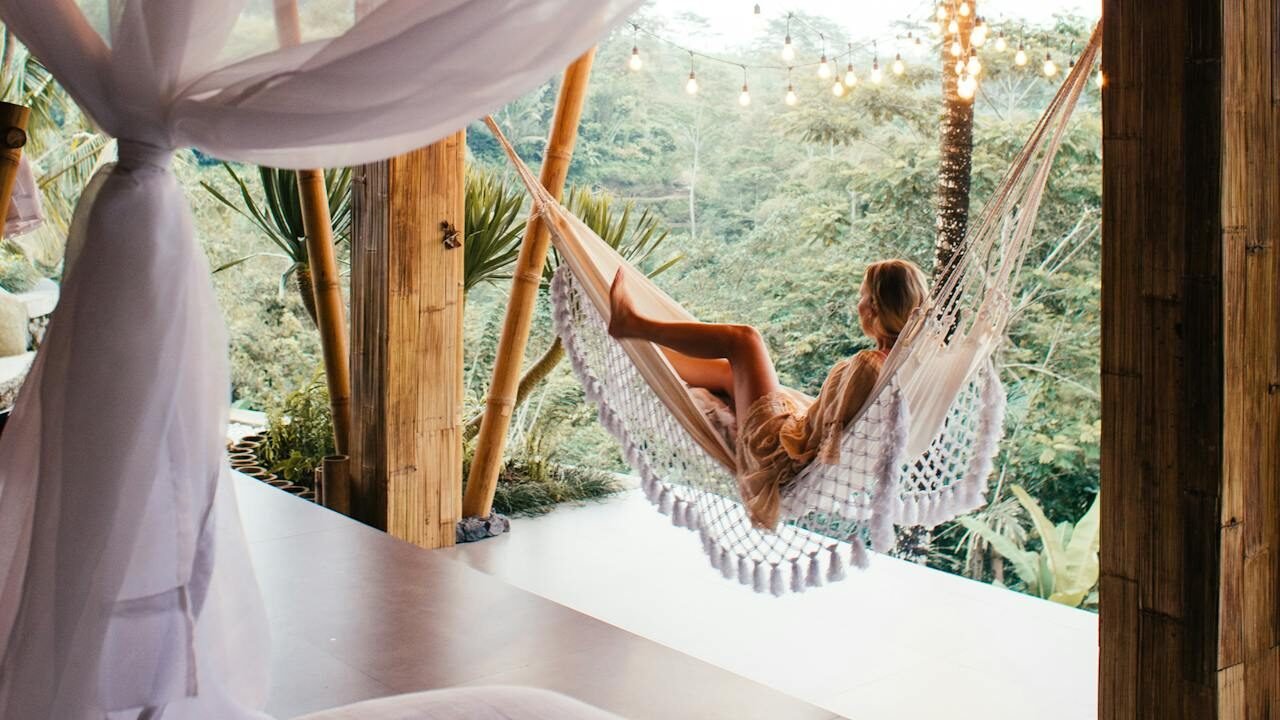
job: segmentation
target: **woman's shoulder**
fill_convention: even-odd
[[[886,355],[883,351],[868,348],[857,353],[836,363],[829,372],[828,379],[839,377],[851,372],[864,372],[870,370],[878,372],[883,365]]]

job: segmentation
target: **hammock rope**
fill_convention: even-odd
[[[945,280],[913,314],[886,361],[865,408],[844,428],[837,463],[809,463],[782,489],[782,521],[773,529],[756,529],[740,501],[732,436],[721,432],[655,344],[637,340],[616,340],[608,335],[609,286],[616,271],[624,271],[639,309],[663,321],[697,321],[548,194],[489,117],[485,120],[533,197],[535,211],[543,216],[562,264],[552,280],[553,323],[588,400],[597,405],[601,424],[619,440],[625,459],[641,478],[643,493],[676,525],[697,533],[712,566],[726,578],[777,596],[844,579],[847,566],[866,567],[872,550],[892,550],[898,527],[931,527],[981,507],[1003,430],[1006,395],[992,357],[1004,335],[1010,312],[1011,289],[1019,277],[1051,166],[1099,51],[1101,36],[1098,27],[949,265]]]

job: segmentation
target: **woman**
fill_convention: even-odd
[[[810,401],[780,386],[769,353],[758,330],[746,325],[657,321],[635,311],[622,271],[616,275],[611,288],[609,332],[613,337],[642,339],[659,344],[685,383],[731,398],[738,429],[736,447],[739,489],[754,525],[770,529],[778,524],[780,489],[811,461],[838,463],[840,439],[844,428],[867,401],[885,359],[913,310],[927,298],[927,281],[918,266],[906,260],[887,260],[868,265],[861,287],[857,311],[861,330],[878,345],[836,364],[829,373],[816,400]]]

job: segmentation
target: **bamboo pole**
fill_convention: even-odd
[[[464,496],[462,512],[464,517],[484,517],[490,514],[516,394],[536,300],[548,249],[549,233],[540,216],[532,215],[528,221],[512,282],[512,288],[499,345],[490,389]],[[595,52],[593,47],[570,65],[565,72],[540,173],[541,184],[558,200],[561,196],[571,160]]]
[[[316,313],[316,323],[320,336],[333,421],[336,454],[343,455],[349,452],[351,390],[346,319],[339,273],[332,233],[332,225],[323,170],[307,169],[296,172]],[[274,0],[274,14],[279,44],[282,48],[301,44],[301,23],[296,0]]]
[[[298,171],[297,176],[312,283],[333,421],[336,454],[348,454],[351,422],[351,383],[349,367],[348,336],[341,284],[332,233],[332,225],[323,171],[311,169]]]
[[[0,101],[0,225],[4,222],[19,170],[22,150],[27,141],[26,132],[30,111],[28,107]]]

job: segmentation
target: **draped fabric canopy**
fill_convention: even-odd
[[[144,708],[163,708],[163,719],[259,717],[265,691],[266,628],[224,464],[223,439],[229,389],[227,339],[204,259],[196,244],[189,207],[169,167],[172,150],[191,145],[217,157],[290,168],[338,166],[378,160],[435,141],[549,78],[634,9],[639,0],[388,0],[351,5],[350,0],[300,0],[301,45],[277,48],[275,15],[294,16],[289,0],[0,0],[0,16],[104,131],[119,139],[120,159],[95,175],[80,200],[70,234],[62,297],[23,393],[0,442],[0,717],[69,720],[135,719]]]

